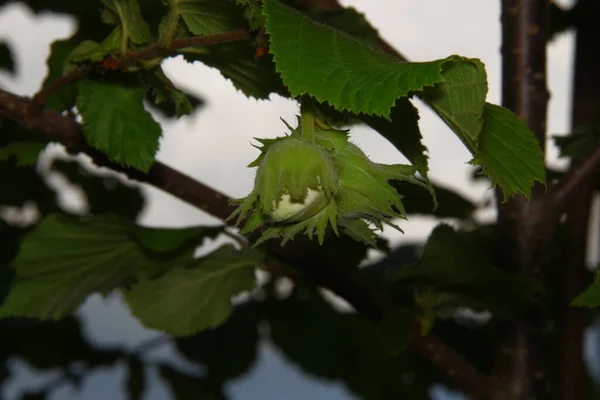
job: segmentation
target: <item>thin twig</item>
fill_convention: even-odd
[[[100,165],[125,173],[129,178],[148,183],[173,195],[223,220],[227,218],[233,210],[227,196],[159,162],[155,162],[148,174],[114,164],[107,160],[106,156],[86,146],[80,125],[68,117],[62,115],[57,111],[46,108],[34,115],[31,114],[32,101],[24,97],[18,96],[0,89],[0,115],[12,119],[22,125],[40,132],[72,149],[86,152]],[[283,261],[296,266],[315,284],[327,288],[347,301],[359,312],[376,323],[396,307],[390,297],[366,283],[360,276],[340,266],[327,264],[317,259],[306,250],[290,243],[283,248],[275,242],[271,242],[266,245],[269,252]],[[491,398],[491,394],[503,391],[502,387],[494,380],[481,373],[453,349],[447,346],[433,336],[416,339],[415,348],[418,354],[427,359],[456,382],[461,390],[483,399]]]
[[[246,29],[238,29],[233,31],[211,35],[182,38],[176,39],[165,45],[160,41],[143,49],[129,53],[124,56],[115,58],[114,61],[118,68],[123,69],[133,66],[142,61],[152,60],[156,58],[168,56],[183,48],[200,47],[226,43],[247,39],[251,37],[250,32]],[[49,85],[43,88],[33,96],[34,103],[39,106],[44,106],[50,96],[68,85],[84,78],[95,69],[93,65],[84,65],[69,72]]]
[[[559,182],[551,187],[546,194],[547,201],[555,206],[556,209],[559,213],[565,210],[569,199],[573,197],[580,185],[594,176],[600,168],[600,145],[579,163],[573,167],[569,173]]]
[[[203,36],[181,38],[172,40],[167,46],[159,42],[138,51],[132,52],[122,57],[117,58],[116,61],[120,68],[126,68],[142,61],[151,60],[159,57],[163,57],[174,53],[178,50],[191,47],[201,47],[238,41],[251,38],[251,33],[246,29],[238,29],[233,31],[211,35]]]
[[[33,98],[33,102],[41,107],[45,105],[47,101],[48,97],[74,82],[84,78],[86,76],[93,70],[92,66],[82,66],[69,72],[49,85],[41,89],[35,94]]]

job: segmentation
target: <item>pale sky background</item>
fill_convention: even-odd
[[[233,197],[243,197],[252,189],[254,172],[245,166],[256,157],[257,150],[250,145],[253,137],[278,137],[286,130],[279,117],[293,122],[298,109],[296,102],[273,95],[268,102],[247,99],[216,71],[199,63],[187,64],[180,58],[165,61],[165,70],[174,82],[182,88],[207,100],[207,106],[198,112],[174,122],[161,121],[164,133],[157,159]],[[342,4],[361,10],[387,41],[412,61],[427,61],[455,54],[481,59],[486,65],[489,85],[488,102],[500,103],[500,0],[341,0]],[[73,22],[63,16],[43,14],[35,17],[26,7],[15,4],[0,9],[0,38],[12,42],[18,63],[18,75],[15,80],[0,74],[0,83],[9,90],[26,96],[35,93],[46,74],[45,63],[51,41],[70,36],[74,28]],[[261,360],[251,374],[230,385],[231,399],[354,399],[341,385],[307,378],[294,367],[281,367],[286,364],[272,348],[263,345]],[[431,178],[435,181],[454,188],[474,201],[485,202],[493,196],[485,183],[473,184],[470,179],[469,153],[445,125],[427,108],[416,102],[421,114],[420,127],[429,151]],[[104,300],[95,295],[87,301],[79,312],[86,322],[86,332],[94,341],[104,344],[125,344],[131,347],[157,334],[141,327],[121,305],[118,295]],[[573,35],[567,32],[553,41],[548,54],[550,98],[548,127],[551,134],[569,132],[570,120],[569,108]],[[147,225],[179,227],[202,224],[219,224],[218,220],[154,188],[145,187],[149,203],[140,222]],[[118,390],[125,370],[97,372],[86,380],[81,394],[65,389],[51,399],[119,399]],[[365,127],[352,128],[351,137],[375,162],[398,163],[407,161],[378,134]],[[420,216],[400,224],[405,231],[404,235],[392,230],[384,232],[393,244],[426,237],[438,221]],[[145,399],[168,399],[167,390],[155,380]],[[47,378],[34,378],[26,365],[14,364],[24,378],[43,383]],[[157,359],[172,359],[172,352],[168,344],[151,355]],[[565,166],[564,162],[557,162],[555,149],[548,148],[548,158],[555,166]],[[23,385],[23,380],[11,382],[8,398],[14,389]],[[491,207],[479,217],[492,218],[494,213]]]

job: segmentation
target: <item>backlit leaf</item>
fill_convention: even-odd
[[[147,172],[152,164],[159,145],[161,130],[160,126],[144,108],[143,101],[146,91],[145,87],[134,85],[126,85],[116,82],[101,82],[87,79],[79,83],[79,94],[77,100],[77,107],[83,118],[83,129],[87,142],[93,147],[104,152],[113,161]]]
[[[200,258],[189,264],[187,268],[173,268],[158,278],[141,281],[133,286],[126,294],[127,301],[134,315],[148,328],[161,330],[173,335],[189,335],[204,329],[218,326],[226,320],[231,311],[231,298],[239,293],[252,290],[255,285],[255,268],[260,261],[260,254],[250,249],[237,250],[231,245],[227,244],[206,256]]]
[[[506,199],[519,192],[529,196],[531,192],[531,188],[536,181],[545,183],[545,169],[542,151],[536,139],[525,123],[511,111],[496,105],[486,103],[484,110],[484,123],[479,137],[478,152],[470,164],[480,164],[483,168],[483,173],[488,176],[495,185],[499,185],[502,189]]]
[[[138,278],[155,275],[178,265],[186,265],[193,261],[194,246],[189,242],[193,239],[198,246],[205,236],[213,234],[210,230],[205,231],[203,227],[189,228],[176,233],[174,229],[162,228],[140,228],[121,218],[108,214],[83,221],[59,215],[51,215],[44,219],[22,242],[20,251],[13,263],[16,279],[5,302],[0,308],[0,316],[31,316],[43,319],[60,318],[76,309],[90,294],[97,293],[106,294]]]
[[[270,50],[274,55],[277,69],[293,97],[309,93],[321,102],[327,102],[341,111],[348,110],[357,113],[371,114],[388,117],[396,99],[443,81],[442,68],[448,62],[460,64],[468,61],[460,57],[453,56],[446,59],[419,63],[406,63],[386,54],[343,32],[317,23],[306,16],[274,0],[267,0],[263,9],[267,19],[266,31],[270,34]]]

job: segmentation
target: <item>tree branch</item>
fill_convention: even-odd
[[[82,66],[69,72],[49,85],[40,89],[33,97],[33,102],[39,106],[43,106],[46,104],[48,97],[57,92],[63,88],[85,77],[93,70],[92,66]]]
[[[123,56],[114,58],[116,68],[125,69],[132,66],[140,62],[166,56],[174,53],[178,50],[185,48],[207,46],[232,42],[250,38],[252,34],[246,29],[238,29],[233,31],[211,35],[190,37],[176,39],[167,44],[158,42],[143,49],[131,52]],[[33,97],[34,102],[41,106],[45,105],[48,97],[70,84],[86,77],[89,73],[93,71],[94,67],[90,65],[85,65],[76,69],[72,70],[51,84],[43,88],[37,93]]]
[[[545,197],[547,202],[551,203],[558,213],[565,211],[569,200],[573,198],[582,184],[594,176],[600,168],[600,145],[580,162],[573,166],[567,176],[550,188]]]
[[[173,40],[165,46],[164,44],[159,42],[155,44],[138,51],[132,52],[122,57],[117,58],[116,61],[120,68],[125,68],[134,65],[139,62],[169,55],[174,53],[178,50],[191,47],[200,47],[226,43],[248,39],[251,37],[251,33],[246,29],[238,29],[233,31],[211,35],[191,37],[181,38]]]
[[[50,109],[45,108],[33,114],[30,109],[37,106],[30,100],[10,93],[0,89],[0,116],[7,117],[28,128],[36,130],[46,135],[51,140],[57,140],[72,150],[83,151],[92,156],[96,163],[126,174],[129,178],[148,183],[173,195],[221,219],[226,219],[234,209],[229,205],[227,196],[159,162],[155,162],[148,174],[111,163],[104,155],[88,147],[85,143],[80,125],[70,118]],[[394,309],[395,305],[387,293],[383,293],[367,283],[359,276],[346,268],[326,264],[292,242],[283,247],[274,241],[267,243],[268,252],[285,262],[297,266],[311,281],[332,291],[347,301],[358,311],[377,324],[386,314]],[[481,399],[489,399],[493,394],[504,390],[498,382],[480,372],[455,351],[431,335],[426,337],[414,338],[413,345],[417,353],[428,360],[457,383],[460,389]]]
[[[548,96],[546,84],[546,53],[549,0],[502,0],[502,105],[513,111],[528,124],[543,149],[546,141],[546,119]],[[533,200],[529,201],[523,196],[516,196],[503,203],[504,195],[500,189],[496,190],[498,213],[499,239],[497,245],[497,265],[524,276],[539,278],[544,270],[544,256],[547,252],[553,232],[555,217],[546,214],[546,204],[539,200],[544,190],[542,185],[536,185],[533,189]],[[541,313],[522,321],[504,324],[498,332],[498,348],[494,362],[494,375],[507,383],[513,400],[526,400],[545,397],[545,379],[541,348]]]

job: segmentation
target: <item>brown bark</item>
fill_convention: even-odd
[[[502,25],[503,87],[502,96],[503,106],[512,110],[525,121],[543,147],[546,136],[546,113],[548,94],[546,83],[546,41],[549,4],[547,0],[502,0]],[[539,277],[542,271],[543,257],[552,229],[547,229],[548,219],[543,202],[539,201],[544,187],[534,187],[532,199],[528,200],[521,196],[516,196],[504,203],[502,194],[498,190],[498,222],[500,230],[497,261],[499,266],[524,276]],[[499,345],[494,364],[494,375],[504,381],[511,394],[511,398],[517,400],[523,399],[542,398],[544,394],[543,372],[541,359],[540,320],[538,314],[527,320],[503,326],[498,337]],[[503,399],[501,394],[494,399]]]

